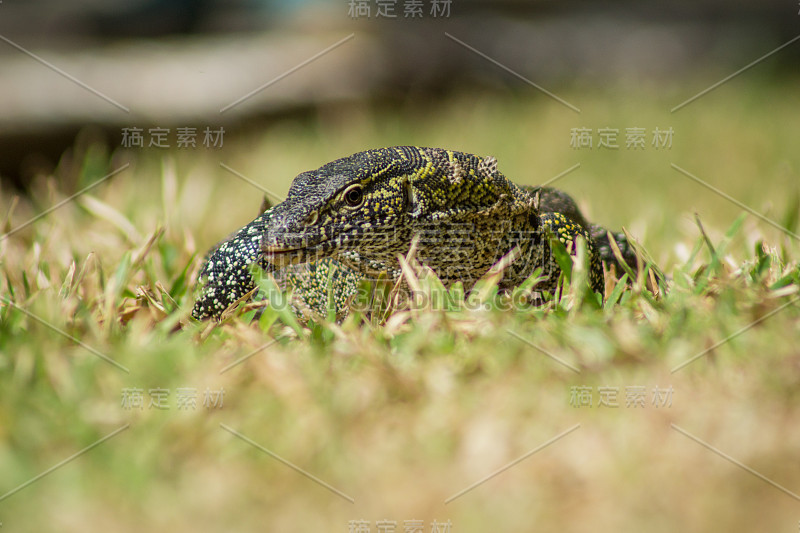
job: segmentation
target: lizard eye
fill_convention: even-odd
[[[363,189],[360,184],[353,184],[344,190],[343,197],[344,201],[349,207],[353,208],[357,208],[364,204],[364,198]]]
[[[305,218],[304,223],[305,226],[312,226],[317,222],[318,218],[318,211],[314,210],[316,211],[313,211]]]

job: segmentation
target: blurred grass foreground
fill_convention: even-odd
[[[32,128],[0,186],[0,522],[7,531],[648,531],[794,531],[800,518],[800,280],[797,75],[766,61],[673,112],[674,108],[772,48],[768,44],[727,64],[676,77],[615,74],[606,78],[545,76],[553,93],[579,113],[445,37],[446,57],[464,54],[479,79],[440,91],[408,85],[377,97],[370,91],[299,106],[251,107],[232,120],[209,114],[130,116],[119,122],[79,118],[54,159],[38,140],[57,138]],[[651,291],[644,282],[611,284],[601,307],[568,283],[558,299],[541,308],[509,309],[489,283],[478,306],[463,305],[467,296],[454,294],[450,303],[397,311],[379,322],[354,313],[340,324],[320,320],[299,326],[269,307],[260,315],[245,307],[221,323],[199,324],[188,319],[197,273],[206,249],[256,216],[263,194],[279,200],[296,174],[366,148],[404,144],[438,146],[498,157],[500,171],[521,184],[552,183],[573,195],[592,221],[631,232],[670,279],[665,291]],[[169,148],[121,146],[122,127],[168,128]],[[178,127],[197,127],[196,146],[177,146]],[[202,143],[204,128],[226,130],[219,147]],[[645,143],[628,146],[629,137],[644,130]],[[264,84],[284,70],[257,77]],[[313,62],[307,76],[319,84]]]

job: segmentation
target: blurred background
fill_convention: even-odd
[[[356,104],[433,106],[452,95],[470,90],[501,97],[520,93],[533,99],[546,99],[521,80],[447,36],[445,32],[550,91],[582,85],[586,90],[621,83],[659,83],[666,88],[692,76],[714,81],[794,37],[798,31],[798,4],[788,0],[738,1],[624,1],[470,0],[407,2],[292,0],[125,0],[60,2],[53,0],[4,1],[0,8],[0,175],[22,187],[38,172],[51,172],[82,129],[112,147],[122,145],[121,127],[173,128],[200,125],[223,126],[231,136],[300,113]],[[790,46],[761,69],[794,73],[800,53],[800,46]],[[219,111],[352,34],[353,38],[235,106]],[[703,87],[701,82],[684,86],[686,97]]]
[[[501,170],[514,181],[531,184],[544,182],[579,164],[580,168],[559,182],[600,223],[631,228],[645,241],[652,232],[671,240],[694,230],[694,222],[663,210],[664,204],[680,204],[680,212],[700,212],[715,227],[725,228],[740,210],[733,204],[713,200],[712,210],[701,204],[714,196],[669,166],[675,163],[769,216],[785,219],[797,205],[795,144],[797,64],[800,57],[798,4],[789,0],[741,1],[653,1],[309,0],[150,0],[61,2],[34,0],[24,2],[4,1],[0,8],[0,175],[6,191],[30,191],[33,182],[51,179],[69,191],[92,182],[80,173],[89,166],[109,172],[127,162],[144,175],[160,174],[163,161],[174,162],[178,178],[216,190],[213,204],[196,206],[192,227],[202,249],[251,219],[256,208],[241,210],[241,199],[254,189],[219,166],[223,164],[268,188],[277,201],[296,174],[365,148],[405,144],[437,146],[498,157]],[[643,145],[628,146],[628,128],[641,128]],[[660,197],[660,208],[641,211],[639,199]],[[614,132],[613,147],[601,146],[600,129]],[[581,129],[593,146],[575,142]],[[672,249],[655,258],[670,261]],[[734,151],[746,161],[731,160]]]

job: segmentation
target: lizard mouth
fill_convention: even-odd
[[[283,266],[300,263],[305,251],[305,248],[289,248],[277,246],[263,246],[261,250],[265,260],[277,266]]]

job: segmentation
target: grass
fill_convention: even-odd
[[[81,138],[52,175],[38,177],[28,196],[1,195],[5,233],[129,161],[131,167],[0,241],[0,296],[15,303],[0,307],[0,521],[8,531],[191,531],[347,531],[350,520],[395,520],[401,532],[405,520],[452,521],[454,531],[711,531],[794,530],[800,517],[800,501],[701,445],[705,442],[795,494],[800,493],[800,369],[797,241],[671,168],[672,162],[797,233],[798,137],[793,80],[751,83],[739,79],[672,115],[668,110],[687,97],[685,87],[621,87],[600,92],[577,88],[562,93],[583,110],[578,116],[534,92],[454,95],[433,107],[407,102],[397,111],[346,104],[227,139],[223,151],[111,152]],[[641,284],[609,286],[603,306],[569,283],[555,303],[540,309],[507,309],[488,280],[479,307],[455,290],[446,304],[396,312],[380,325],[353,314],[340,325],[324,322],[295,328],[276,312],[241,314],[217,326],[189,322],[193,284],[205,249],[255,216],[261,194],[219,166],[221,161],[280,195],[297,173],[362,148],[396,144],[436,145],[498,156],[501,171],[521,183],[538,183],[580,162],[581,166],[555,183],[572,193],[596,222],[629,229],[671,279],[669,291],[656,297]],[[670,150],[575,150],[568,145],[571,127],[673,127],[676,136]],[[168,409],[125,409],[124,390],[169,389]],[[123,426],[127,428],[18,492],[3,495]],[[446,504],[465,488],[576,426],[570,433]],[[354,499],[354,504],[244,440],[250,440]],[[593,407],[570,406],[575,387],[592,387]],[[616,388],[619,407],[597,407],[601,387]],[[626,407],[626,395],[639,385],[648,393],[644,407]],[[181,388],[197,389],[197,408],[178,409]],[[222,408],[203,407],[205,390],[225,390]],[[671,406],[652,404],[653,390],[672,388]],[[421,275],[420,289],[435,293],[437,280]]]

